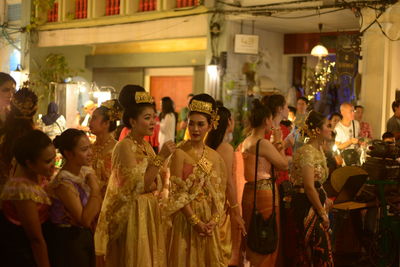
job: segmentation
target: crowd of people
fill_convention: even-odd
[[[0,256],[3,266],[76,267],[104,266],[203,267],[242,266],[246,260],[253,266],[334,266],[329,215],[332,203],[323,189],[331,171],[341,166],[354,164],[352,155],[365,138],[372,138],[371,128],[362,119],[363,107],[343,103],[339,113],[334,113],[328,118],[310,109],[307,98],[302,97],[297,100],[297,107],[288,107],[285,97],[277,94],[254,100],[248,116],[245,140],[235,150],[230,143],[235,123],[231,111],[207,94],[189,95],[187,107],[177,115],[172,99],[167,97],[162,98],[161,112],[158,116],[153,98],[141,86],[129,85],[122,88],[118,98],[107,101],[94,109],[87,124],[89,133],[75,128],[64,129],[61,125],[65,119],[59,115],[55,103],[51,103],[41,123],[34,123],[39,98],[27,86],[15,91],[15,81],[8,74],[0,73],[0,237]],[[56,168],[55,161],[57,152],[63,156],[62,165]],[[90,141],[88,134],[96,136],[95,142]]]

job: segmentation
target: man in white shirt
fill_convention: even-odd
[[[337,124],[334,130],[336,132],[335,143],[338,149],[342,152],[346,150],[355,149],[357,144],[359,143],[359,139],[360,126],[358,121],[354,119],[354,108],[352,104],[348,103],[343,103],[340,108],[340,111],[343,117],[341,121],[337,123]]]
[[[354,149],[356,144],[359,142],[358,137],[359,139],[360,126],[358,121],[354,119],[354,108],[352,104],[348,103],[343,103],[340,108],[340,111],[343,117],[341,121],[337,123],[337,124],[334,130],[336,133],[335,143],[340,150]]]

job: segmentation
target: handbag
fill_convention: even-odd
[[[357,149],[346,149],[341,152],[341,154],[346,166],[360,165],[360,155]],[[353,136],[355,139],[355,128],[354,121],[352,121],[353,131]]]
[[[273,190],[272,210],[272,214],[268,219],[264,219],[263,215],[257,210],[256,202],[257,186],[257,178],[258,162],[259,146],[261,139],[257,141],[256,148],[256,160],[255,171],[254,194],[254,202],[252,215],[250,223],[249,228],[247,239],[247,246],[253,251],[257,253],[265,255],[273,253],[276,249],[278,241],[277,226],[276,220],[275,203],[275,180],[273,166],[271,166],[272,192]]]

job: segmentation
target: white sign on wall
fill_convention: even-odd
[[[252,35],[236,34],[235,37],[235,42],[234,51],[235,53],[248,54],[258,54],[259,40],[259,36],[257,35]]]

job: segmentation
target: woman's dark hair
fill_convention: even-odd
[[[60,135],[56,136],[54,140],[53,141],[54,146],[59,150],[61,154],[65,157],[64,151],[72,151],[75,147],[82,136],[86,136],[85,132],[84,131],[72,128],[70,128],[66,130]]]
[[[400,105],[400,100],[398,99],[396,99],[396,100],[392,102],[392,111],[395,112],[395,109],[399,107]]]
[[[262,103],[261,103],[259,99],[254,99],[252,103],[253,108],[252,109],[249,114],[249,120],[251,128],[255,128],[259,127],[264,123],[265,119],[271,117],[272,115],[271,111],[267,106]]]
[[[296,108],[292,106],[288,106],[289,111],[295,114],[296,114],[297,110]]]
[[[164,97],[161,99],[162,105],[162,109],[160,115],[160,119],[163,119],[166,115],[166,114],[170,113],[174,113],[175,115],[174,104],[173,100],[169,97]]]
[[[207,94],[203,93],[204,94],[199,94],[192,97],[189,103],[189,106],[193,101],[194,100],[202,101],[204,102],[211,103],[213,112],[214,111],[216,111],[217,107],[216,102],[214,99],[214,98]],[[189,111],[189,116],[192,114],[198,113],[204,115],[207,119],[208,123],[210,124],[212,119],[211,115],[210,115],[206,113],[194,111]]]
[[[393,133],[389,132],[385,132],[382,136],[382,140],[389,138],[394,138],[395,137]]]
[[[52,145],[52,141],[46,134],[39,130],[33,130],[18,138],[13,149],[13,154],[17,162],[22,166],[26,167],[26,161],[30,161],[32,162],[36,161],[44,149],[51,145]]]
[[[307,127],[307,131],[311,131],[317,129],[322,129],[322,127],[326,119],[326,117],[322,114],[314,110],[310,112],[306,119],[305,124]]]
[[[284,107],[286,103],[285,97],[282,95],[278,94],[274,94],[269,96],[264,96],[261,101],[263,105],[264,104],[265,105],[271,110],[272,114],[272,115],[274,118],[278,111],[279,106],[280,107]]]
[[[6,73],[2,72],[0,72],[0,86],[9,81],[14,82],[12,83],[16,84],[16,82],[14,78],[10,75]]]
[[[135,98],[136,91],[137,92],[145,92],[144,88],[138,85],[127,85],[122,88],[118,99],[124,110],[122,120],[125,126],[131,129],[132,127],[130,124],[129,120],[130,118],[135,119],[141,114],[144,109],[150,107],[154,109],[155,111],[155,107],[154,103],[136,103]]]
[[[309,100],[305,97],[300,97],[296,100],[298,101],[301,100],[306,103],[307,106],[309,104]]]
[[[218,125],[217,129],[212,129],[207,136],[205,143],[214,150],[218,148],[218,147],[222,142],[224,138],[228,124],[229,119],[231,119],[231,112],[226,108],[222,106],[218,108],[217,113],[219,117]]]
[[[7,115],[1,134],[3,141],[0,147],[0,152],[1,158],[6,166],[10,166],[11,161],[13,157],[13,148],[15,144],[17,139],[28,132],[34,129],[34,124],[33,117],[37,110],[37,106],[38,98],[35,93],[28,88],[22,88],[14,94],[13,99],[10,106],[10,111]]]
[[[343,117],[340,113],[336,112],[333,112],[329,117],[328,119],[331,120],[333,120],[331,119],[335,116],[338,116],[341,120]]]
[[[95,110],[101,114],[103,121],[109,121],[109,125],[108,132],[113,132],[117,127],[117,121],[121,119],[120,118],[117,114],[121,112],[122,112],[123,109],[118,100],[114,99],[112,100],[106,101],[112,104],[112,106],[111,107],[107,107],[103,104]]]

